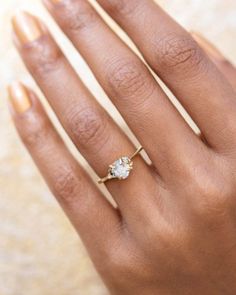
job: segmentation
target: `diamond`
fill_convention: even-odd
[[[108,172],[107,176],[104,177],[99,179],[98,182],[100,184],[104,183],[112,179],[125,179],[129,177],[130,173],[133,168],[133,158],[137,156],[143,149],[143,148],[141,145],[132,155],[131,157],[124,156],[115,161],[112,165],[109,166]]]
[[[113,178],[124,179],[128,178],[129,175],[131,170],[132,170],[132,166],[133,164],[129,157],[122,157],[113,163],[110,167],[110,173]]]

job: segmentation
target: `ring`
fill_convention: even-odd
[[[99,179],[98,182],[100,184],[104,183],[107,181],[112,179],[116,179],[123,180],[128,178],[132,169],[133,169],[133,158],[139,154],[143,149],[143,148],[141,145],[131,157],[125,156],[122,157],[115,161],[113,164],[109,165],[108,173],[106,177]]]

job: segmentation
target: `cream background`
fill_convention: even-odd
[[[74,231],[49,192],[28,155],[21,144],[16,134],[7,110],[5,86],[11,81],[19,78],[35,88],[35,84],[25,70],[11,42],[11,36],[10,17],[16,9],[25,8],[43,18],[50,25],[53,32],[57,34],[57,39],[63,41],[63,46],[79,73],[92,91],[99,97],[102,102],[106,102],[105,97],[86,66],[78,55],[58,30],[38,0],[9,0],[0,2],[0,153],[0,295],[37,295],[41,294],[48,295],[84,295],[97,294],[102,295],[107,294],[104,287],[93,268],[82,245]],[[236,0],[160,0],[159,3],[174,17],[188,29],[201,32],[212,41],[229,57],[236,62]]]

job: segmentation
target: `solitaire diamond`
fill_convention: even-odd
[[[110,174],[113,178],[124,179],[128,178],[129,175],[131,170],[132,170],[132,166],[133,164],[129,157],[122,157],[113,163],[110,167]]]
[[[141,145],[130,157],[126,156],[124,156],[115,161],[112,165],[109,165],[108,174],[104,177],[99,179],[97,183],[102,184],[112,179],[116,179],[123,180],[128,178],[132,169],[133,169],[133,160],[143,149],[143,147]]]

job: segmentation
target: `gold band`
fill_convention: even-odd
[[[144,149],[142,148],[144,147],[140,146],[131,157],[125,156],[122,157],[117,160],[111,165],[109,167],[107,176],[98,180],[99,185],[100,184],[104,183],[109,180],[114,179],[124,180],[124,179],[128,178],[128,177],[130,173],[133,168],[133,162],[132,160]]]
[[[130,158],[130,160],[131,160],[140,153],[143,149],[143,148],[141,145],[136,151]]]

